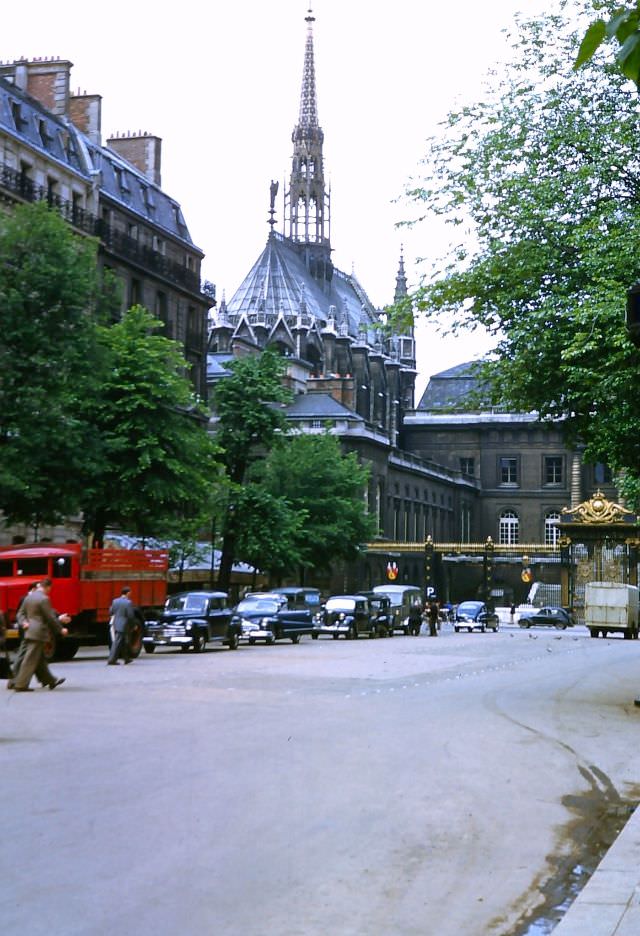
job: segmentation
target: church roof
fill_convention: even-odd
[[[468,410],[471,396],[480,394],[483,386],[478,372],[483,362],[474,361],[461,364],[431,376],[429,381],[417,408],[418,411],[434,412],[443,411]],[[482,401],[476,400],[478,405]]]
[[[292,420],[299,419],[346,419],[364,422],[361,417],[334,399],[331,395],[322,393],[308,393],[297,395],[291,403],[286,408],[287,417]]]
[[[331,280],[315,278],[305,264],[304,247],[275,232],[269,235],[265,248],[232,298],[227,304],[227,313],[231,322],[237,321],[242,314],[246,315],[251,324],[262,323],[271,327],[280,314],[291,324],[295,325],[300,318],[302,324],[307,326],[314,321],[321,327],[333,322],[338,334],[347,334],[355,338],[365,336],[373,341],[377,339],[372,325],[379,321],[378,313],[354,275],[346,274],[334,268]]]

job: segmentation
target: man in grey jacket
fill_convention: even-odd
[[[110,610],[110,616],[112,624],[112,632],[113,640],[107,665],[118,665],[119,657],[122,656],[125,664],[130,663],[132,658],[130,654],[129,635],[130,627],[135,618],[135,608],[129,597],[130,588],[126,586],[122,589],[120,597],[113,600]]]
[[[63,625],[71,621],[68,614],[58,615],[51,606],[49,596],[52,585],[51,579],[46,578],[24,598],[22,620],[27,648],[13,687],[15,692],[33,691],[28,687],[34,673],[43,685],[48,685],[49,689],[53,689],[65,682],[65,678],[56,678],[49,670],[45,656],[45,645],[52,631],[54,635],[66,636],[68,631]]]

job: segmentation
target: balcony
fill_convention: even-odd
[[[131,261],[143,269],[195,294],[201,295],[200,280],[198,275],[177,262],[166,258],[163,254],[144,245],[113,228],[74,203],[62,199],[46,187],[37,185],[23,173],[0,162],[0,193],[5,192],[25,202],[45,201],[76,229],[97,238],[108,251],[127,261]]]

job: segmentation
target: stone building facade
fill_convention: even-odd
[[[91,234],[99,239],[99,264],[114,273],[120,285],[122,311],[139,302],[164,321],[166,334],[181,343],[195,391],[206,398],[206,352],[208,311],[214,303],[213,291],[201,288],[200,271],[203,254],[191,238],[179,204],[161,189],[161,139],[148,134],[114,136],[103,146],[101,132],[101,96],[70,93],[71,62],[54,58],[0,63],[0,204],[8,211],[15,203],[45,200],[59,211],[79,233]]]

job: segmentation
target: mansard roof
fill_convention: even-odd
[[[65,116],[54,114],[35,98],[6,78],[0,77],[0,130],[11,138],[81,176],[84,184],[92,185],[97,172],[102,197],[106,196],[147,221],[198,250],[193,243],[178,203],[134,166],[110,148],[95,144]]]
[[[470,396],[480,394],[482,390],[482,383],[479,372],[482,362],[474,361],[464,363],[432,375],[416,410],[429,412],[469,410]]]
[[[363,329],[369,334],[372,343],[377,340],[373,327],[378,321],[378,313],[354,275],[346,274],[334,268],[331,280],[313,277],[305,262],[304,247],[275,232],[269,236],[266,246],[227,306],[227,313],[232,324],[244,314],[251,323],[260,322],[272,327],[281,313],[291,328],[299,322],[304,328],[318,323],[322,326],[334,327],[338,334],[345,334],[354,338],[362,337]]]

